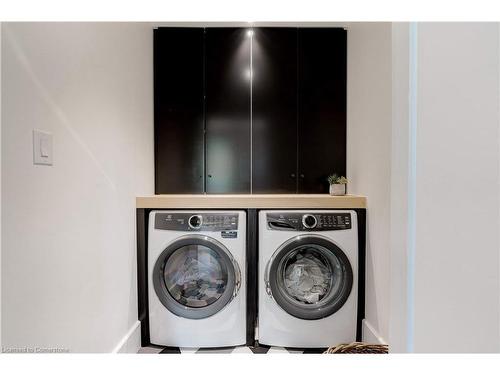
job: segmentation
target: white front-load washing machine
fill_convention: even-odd
[[[306,348],[318,348],[355,341],[357,324],[358,268],[358,232],[356,212],[351,210],[302,210],[298,211],[259,211],[259,286],[258,339],[260,344],[275,346]]]
[[[152,344],[181,347],[218,347],[242,345],[246,343],[246,276],[245,272],[246,234],[246,213],[241,211],[151,211],[149,218],[148,245],[148,283],[150,340]]]

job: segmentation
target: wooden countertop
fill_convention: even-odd
[[[322,209],[333,208],[366,208],[366,197],[354,195],[338,196],[331,196],[327,194],[258,194],[250,195],[246,194],[230,195],[203,194],[197,195],[173,195],[156,195],[136,198],[136,208],[172,209],[193,208],[212,208],[216,209],[221,208],[235,209],[256,208],[280,209],[305,208],[303,209],[318,208]]]

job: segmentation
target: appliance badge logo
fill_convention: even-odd
[[[222,231],[221,234],[222,238],[237,238],[237,231]]]

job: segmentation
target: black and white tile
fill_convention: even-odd
[[[167,347],[143,347],[139,350],[138,354],[322,354],[327,348],[318,348],[302,349],[278,347],[258,346],[254,347],[242,346],[235,346],[237,347],[214,348],[189,348]]]

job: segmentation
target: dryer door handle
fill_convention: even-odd
[[[233,297],[234,299],[237,295],[239,291],[241,285],[241,281],[239,280],[240,279],[236,280],[234,289],[233,293]]]

